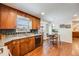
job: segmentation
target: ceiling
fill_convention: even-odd
[[[63,21],[64,19],[64,22],[68,22],[71,21],[73,15],[76,14],[78,15],[79,13],[79,4],[75,3],[4,3],[4,4],[12,7],[20,10],[28,13],[36,16],[39,17],[41,16],[41,12],[44,12],[46,14],[44,15],[43,15],[45,20],[51,21],[54,22],[59,21]]]

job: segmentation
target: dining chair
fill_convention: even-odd
[[[49,40],[51,44],[51,41],[53,45],[59,46],[61,43],[60,39],[60,35],[58,34],[52,34],[54,35],[50,35],[50,39]]]

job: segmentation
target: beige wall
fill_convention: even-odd
[[[72,21],[72,31],[75,32],[79,32],[79,17],[77,16],[75,16]]]

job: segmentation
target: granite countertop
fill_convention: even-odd
[[[9,42],[13,40],[17,40],[22,38],[26,38],[39,35],[43,35],[41,34],[32,34],[28,35],[16,35],[11,37],[11,36],[8,37],[2,40],[1,42],[5,43]],[[0,48],[3,48],[3,53],[0,54],[0,56],[8,56],[8,50],[6,46],[0,46]]]
[[[10,37],[5,38],[3,41],[5,43],[10,41],[19,39],[24,38],[35,36],[40,35],[42,34],[31,34],[29,35],[17,35]]]

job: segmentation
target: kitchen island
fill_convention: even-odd
[[[22,56],[28,53],[36,48],[35,45],[35,36],[37,36],[41,37],[40,41],[39,46],[42,45],[42,35],[40,34],[32,34],[30,35],[22,35],[11,37],[9,37],[2,42],[6,43],[3,45],[7,46],[13,56]]]

